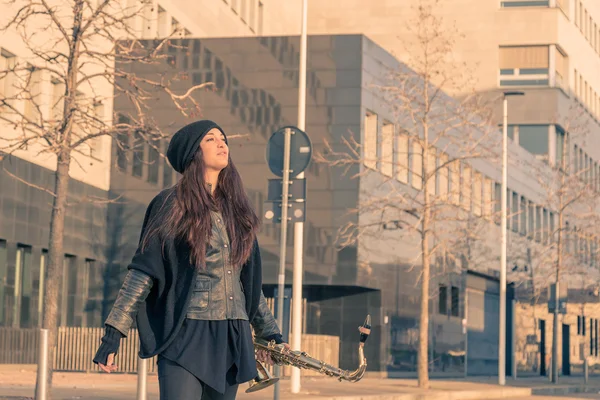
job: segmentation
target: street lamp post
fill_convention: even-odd
[[[505,353],[506,349],[506,283],[507,261],[507,193],[508,133],[508,96],[521,96],[525,93],[516,91],[508,91],[503,93],[503,129],[502,152],[502,173],[501,196],[501,255],[500,278],[500,290],[499,299],[500,303],[499,312],[499,336],[498,359],[498,381],[499,385],[505,385],[506,379],[506,357]]]
[[[294,225],[294,246],[293,269],[292,302],[292,325],[291,346],[293,350],[301,351],[301,336],[302,332],[303,316],[306,310],[303,311],[303,301],[302,297],[303,289],[303,248],[304,226],[303,222],[296,222]],[[306,120],[306,92],[307,58],[307,14],[308,0],[302,0],[302,12],[300,46],[299,80],[298,103],[298,128],[304,131]],[[301,377],[299,368],[291,368],[291,393],[296,394],[300,392],[301,386]],[[304,179],[304,171],[296,177],[298,179]]]

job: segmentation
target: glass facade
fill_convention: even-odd
[[[340,363],[341,368],[355,368],[358,362],[356,328],[368,313],[373,319],[373,331],[366,349],[370,370],[413,373],[416,369],[419,291],[417,281],[419,274],[411,265],[411,252],[396,238],[379,244],[368,240],[340,249],[335,245],[338,229],[349,221],[356,221],[361,217],[347,212],[359,203],[361,186],[377,185],[378,179],[391,179],[407,188],[422,185],[416,154],[414,142],[404,139],[394,123],[395,119],[377,100],[368,77],[384,76],[384,65],[398,65],[397,61],[362,35],[309,37],[308,52],[306,129],[313,143],[313,155],[322,151],[325,139],[338,149],[349,136],[364,144],[365,160],[363,167],[373,171],[373,178],[352,179],[341,171],[312,162],[307,169],[307,220],[305,224],[304,295],[307,302],[305,333],[331,334],[341,338]],[[297,124],[299,37],[265,37],[232,39],[180,39],[167,51],[173,72],[190,78],[176,83],[175,91],[180,91],[192,85],[212,81],[216,90],[199,93],[197,99],[202,106],[203,117],[215,120],[228,134],[235,133],[244,138],[230,140],[231,154],[257,211],[261,213],[266,196],[267,178],[272,177],[264,158],[266,144],[272,133],[282,126]],[[451,272],[438,283],[446,287],[446,313],[438,312],[438,299],[431,299],[431,346],[432,368],[436,371],[464,371],[466,333],[461,328],[465,314],[466,277],[462,273]],[[266,296],[271,297],[277,282],[280,226],[264,223],[259,234]],[[121,193],[133,202],[118,211],[133,217],[113,230],[120,233],[115,238],[120,249],[126,248],[125,239],[139,234],[133,203],[138,202],[137,214],[146,206],[148,189],[158,191],[168,180],[154,184],[149,182],[137,192],[129,190]],[[177,127],[188,123],[171,104],[164,102],[156,105],[160,125]],[[112,173],[113,187],[129,188],[140,181],[128,167]],[[126,264],[131,253],[123,251],[113,255],[114,259]],[[372,260],[366,268],[361,261],[369,258],[375,253],[388,254],[380,260]],[[430,160],[435,167],[438,157],[447,160],[448,154],[435,152]],[[435,177],[429,183],[435,192],[440,190]],[[291,268],[286,275],[286,284],[292,284]],[[288,254],[292,253],[293,238],[290,234]],[[158,175],[169,174],[166,163]],[[379,251],[375,248],[382,245],[393,251]],[[461,186],[452,187],[460,197]],[[139,73],[155,73],[145,68]],[[449,172],[446,185],[451,181]]]

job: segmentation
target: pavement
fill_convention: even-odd
[[[553,385],[545,378],[523,378],[515,380],[508,378],[506,386],[497,386],[494,378],[450,379],[435,379],[431,381],[431,388],[427,390],[419,389],[415,379],[400,379],[367,377],[356,383],[340,382],[332,378],[322,377],[304,377],[300,394],[291,394],[288,379],[281,380],[280,391],[280,400],[444,400],[475,400],[480,399],[535,400],[600,399],[600,377],[591,377],[587,385],[583,385],[582,378],[572,377],[562,378],[559,384]],[[137,379],[136,374],[75,373],[55,372],[53,380],[53,400],[88,399],[92,400],[107,399],[136,399]],[[0,400],[32,399],[35,386],[35,369],[29,366],[0,365]],[[273,399],[273,387],[249,394],[245,393],[248,384],[242,384],[237,399],[244,400]],[[149,375],[147,388],[148,392],[148,400],[159,400],[157,375]]]

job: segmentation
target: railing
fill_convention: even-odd
[[[37,351],[39,339],[39,329],[34,329],[0,328],[0,364],[33,364],[37,362]]]
[[[58,332],[57,349],[54,359],[54,369],[58,371],[100,371],[100,368],[92,362],[94,356],[104,334],[104,328],[61,327]],[[121,340],[115,363],[119,367],[118,371],[129,373],[130,372],[137,372],[139,345],[137,330],[131,329],[127,337]],[[148,363],[148,372],[152,373],[156,372],[156,357],[153,357]]]
[[[104,333],[104,328],[61,327],[58,332],[57,347],[54,358],[54,371],[68,371],[91,372],[101,370],[92,361]],[[39,335],[39,329],[28,329],[0,328],[0,364],[37,364],[37,358]],[[334,366],[339,366],[339,337],[333,336],[303,334],[301,348],[311,356]],[[132,373],[137,373],[139,343],[137,330],[132,329],[127,337],[122,339],[116,359],[119,372]],[[148,372],[153,373],[157,372],[156,356],[148,362]],[[315,376],[320,374],[312,371],[302,370],[302,376]],[[291,367],[283,367],[281,376],[289,376]]]

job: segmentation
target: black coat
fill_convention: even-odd
[[[137,314],[136,321],[141,345],[139,354],[141,358],[150,358],[164,350],[176,336],[186,316],[186,308],[191,296],[197,271],[190,261],[190,248],[184,240],[167,239],[163,247],[162,239],[155,234],[142,251],[140,245],[127,269],[137,269],[154,279],[153,288],[147,298],[142,304]],[[262,267],[258,242],[255,241],[251,256],[242,269],[241,276],[246,302],[246,312],[251,323],[257,314],[262,286]],[[171,210],[176,195],[174,187],[162,191],[151,201],[147,209],[142,227],[140,244],[150,227],[157,226]]]

